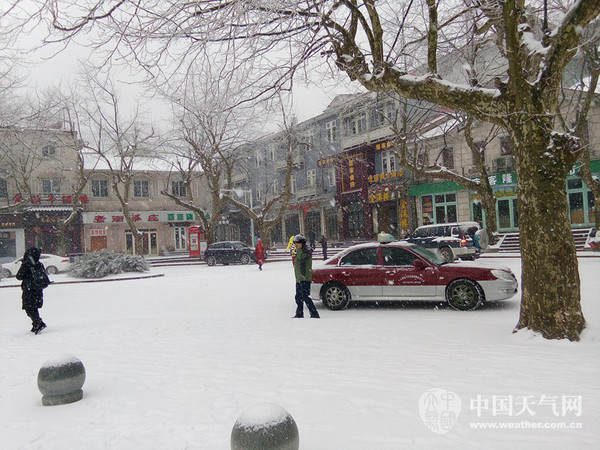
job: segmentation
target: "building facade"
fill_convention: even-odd
[[[0,128],[1,168],[0,177],[0,262],[10,261],[21,255],[28,246],[38,246],[46,253],[72,254],[105,249],[120,252],[134,252],[134,239],[125,219],[121,205],[114,190],[110,171],[96,164],[87,164],[91,158],[81,152],[76,134],[63,128],[47,129]],[[140,157],[134,172],[128,204],[139,232],[143,234],[143,255],[158,255],[168,252],[187,251],[187,228],[200,223],[194,213],[180,206],[161,192],[167,191],[181,200],[193,196],[196,206],[206,209],[209,196],[204,178],[199,172],[189,183],[154,158]],[[64,226],[65,221],[72,216],[69,226]]]

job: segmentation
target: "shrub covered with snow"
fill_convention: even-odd
[[[69,270],[71,275],[78,278],[101,278],[111,274],[117,274],[125,272],[143,272],[149,270],[149,264],[143,257],[136,255],[127,255],[106,251],[101,251],[84,254],[73,263],[72,263]]]

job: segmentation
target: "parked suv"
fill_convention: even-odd
[[[482,229],[477,222],[458,222],[453,223],[426,225],[417,228],[406,240],[423,246],[427,248],[438,249],[442,257],[447,261],[451,261],[456,258],[460,258],[464,260],[473,260],[479,257],[482,248],[486,248],[488,245],[487,233]]]
[[[213,266],[218,263],[226,264],[233,263],[249,264],[251,260],[255,262],[254,249],[239,241],[223,241],[211,244],[204,253],[204,258],[209,266]]]

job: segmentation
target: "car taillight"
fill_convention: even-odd
[[[64,263],[65,262],[69,262],[69,259],[64,259],[60,261]]]
[[[467,245],[467,240],[465,239],[461,239],[461,247],[466,247]]]

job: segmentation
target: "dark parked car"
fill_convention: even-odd
[[[239,241],[223,241],[211,244],[204,253],[204,258],[209,266],[213,266],[218,263],[225,264],[235,263],[248,264],[252,261],[255,261],[254,249]]]
[[[447,261],[451,261],[457,258],[465,260],[474,260],[480,256],[481,249],[488,247],[488,241],[487,232],[480,229],[478,222],[458,222],[453,223],[426,225],[417,228],[406,240],[430,249],[437,249],[442,257]]]
[[[514,296],[518,289],[517,279],[510,269],[492,264],[465,262],[446,262],[435,252],[417,245],[401,241],[396,242],[359,244],[351,247],[313,269],[311,291],[311,297],[315,299],[320,298],[325,306],[333,310],[345,309],[351,301],[446,301],[452,308],[465,311],[475,309],[487,301],[495,301],[508,299]]]

